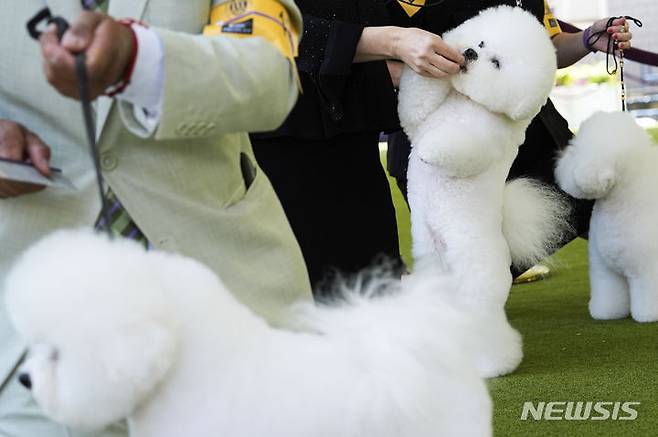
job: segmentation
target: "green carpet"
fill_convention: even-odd
[[[535,283],[516,286],[512,289],[507,307],[509,320],[524,336],[524,361],[514,374],[489,381],[489,385],[495,406],[494,421],[495,437],[530,436],[553,437],[626,436],[641,437],[658,436],[658,324],[638,324],[629,319],[610,322],[596,322],[589,317],[587,306],[589,291],[587,267],[587,242],[577,239],[554,256],[552,277]],[[524,402],[539,402],[640,402],[637,419],[633,421],[535,421],[531,416],[525,421],[521,420]],[[401,248],[405,260],[410,261],[409,211],[394,181],[390,179],[397,214]],[[652,132],[658,141],[658,130]],[[605,408],[612,412],[611,406]]]

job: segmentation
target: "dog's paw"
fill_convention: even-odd
[[[574,179],[576,185],[583,194],[585,198],[592,199],[597,199],[606,196],[614,186],[615,182],[615,173],[613,169],[609,167],[600,168],[598,169],[584,168],[580,167],[575,170]]]
[[[658,322],[658,300],[653,296],[649,299],[636,299],[631,302],[631,316],[636,322],[647,323]]]
[[[601,300],[597,300],[591,299],[589,305],[589,311],[592,318],[596,320],[616,320],[628,317],[630,310],[628,303],[618,302],[613,302]]]
[[[428,141],[428,139],[424,139],[419,143],[418,150],[418,155],[420,160],[427,164],[439,167],[450,177],[463,178],[475,176],[484,172],[491,164],[494,159],[493,150],[479,147],[475,143],[464,141],[441,142],[440,140],[434,141]]]

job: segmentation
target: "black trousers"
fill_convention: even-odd
[[[395,212],[387,179],[380,162],[378,145],[379,133],[371,133],[343,135],[327,140],[307,140],[288,137],[272,138],[251,138],[258,163],[270,179],[280,199],[294,233],[302,249],[316,297],[328,298],[336,288],[331,286],[337,274],[350,275],[385,259],[396,269],[401,267]]]

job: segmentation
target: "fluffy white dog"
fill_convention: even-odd
[[[577,135],[558,160],[556,171],[557,180],[563,190],[577,198],[596,200],[591,219],[589,238],[589,263],[591,288],[590,313],[594,319],[615,319],[627,317],[630,313],[634,320],[641,322],[658,322],[658,149],[644,130],[638,126],[630,115],[623,113],[598,113],[583,123]]]
[[[562,232],[568,209],[551,190],[527,179],[505,182],[529,124],[545,102],[553,85],[556,68],[555,50],[544,28],[535,17],[520,8],[502,6],[488,9],[444,35],[445,42],[463,53],[467,61],[461,72],[443,80],[423,77],[406,68],[401,77],[399,112],[402,125],[413,145],[408,172],[408,192],[411,209],[414,259],[424,264],[443,257],[461,283],[469,284],[464,289],[476,294],[477,299],[503,306],[511,284],[510,264],[529,266],[545,257]],[[512,29],[519,36],[512,45],[502,29]]]
[[[492,405],[484,382],[473,368],[468,353],[463,312],[449,301],[453,284],[448,277],[412,279],[401,289],[398,281],[377,279],[355,285],[339,307],[304,307],[303,324],[313,332],[292,332],[273,328],[239,303],[208,268],[193,260],[165,253],[145,253],[138,245],[125,241],[112,242],[88,232],[66,232],[54,233],[25,253],[7,278],[7,305],[13,324],[30,345],[30,354],[18,377],[30,388],[47,416],[73,427],[99,428],[127,416],[132,437],[170,437],[190,436],[351,437],[492,436]]]
[[[496,319],[497,330],[488,330],[480,337],[505,346],[481,361],[490,364],[482,376],[494,376],[514,371],[522,357],[519,334],[508,324],[503,310],[512,282],[509,265],[528,266],[546,257],[568,229],[569,206],[556,191],[528,179],[519,179],[507,184],[506,179],[531,121],[545,103],[553,85],[556,68],[555,50],[545,29],[534,16],[520,8],[501,6],[488,9],[444,35],[445,42],[463,53],[467,61],[460,73],[444,79],[425,78],[406,68],[402,73],[399,97],[399,112],[402,125],[412,144],[408,173],[408,196],[411,209],[413,252],[416,264],[426,268],[446,264],[461,285],[461,303],[472,306]],[[503,29],[513,29],[518,37],[512,45]]]

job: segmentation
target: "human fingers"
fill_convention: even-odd
[[[51,24],[42,34],[40,38],[40,42],[43,61],[43,68],[46,78],[50,84],[62,94],[66,96],[73,97],[77,97],[77,79],[75,71],[75,60],[73,55],[60,44],[57,34],[57,27]]]
[[[449,76],[449,74],[432,64],[427,64],[422,68],[422,72],[421,74],[426,77],[437,78],[444,78]]]
[[[434,52],[440,55],[446,59],[455,63],[462,66],[465,62],[465,58],[460,52],[446,44],[444,40],[438,36],[434,35],[434,38],[432,39]]]
[[[50,175],[50,170],[49,163],[51,155],[50,148],[44,143],[42,139],[35,134],[27,130],[25,135],[26,151],[28,157],[36,169],[44,176],[49,177]]]
[[[87,49],[92,43],[97,28],[106,16],[100,13],[89,11],[83,11],[72,24],[62,39],[62,46],[71,52],[76,53],[86,51]]]
[[[23,128],[19,124],[6,120],[0,120],[0,158],[21,161],[25,159],[25,140]]]
[[[435,53],[429,57],[428,62],[433,66],[445,73],[447,75],[457,74],[460,70],[460,65],[452,61],[447,59],[441,55]]]
[[[17,182],[4,179],[0,179],[0,199],[4,199],[16,197],[27,194],[31,194],[43,190],[46,186],[19,182]]]

